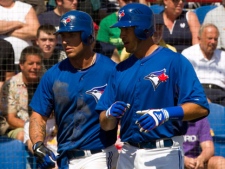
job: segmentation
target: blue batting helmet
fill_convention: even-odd
[[[120,28],[125,27],[135,27],[135,31],[134,32],[137,37],[138,38],[143,40],[148,38],[148,37],[152,36],[155,30],[154,21],[154,15],[151,9],[146,5],[138,3],[129,3],[120,9],[118,15],[118,22],[111,26],[111,28],[118,27]]]
[[[76,10],[72,10],[68,12],[61,16],[60,21],[59,30],[55,33],[58,34],[65,32],[81,32],[81,38],[83,43],[88,45],[92,43],[94,39],[94,34],[93,21],[90,15],[84,12]]]

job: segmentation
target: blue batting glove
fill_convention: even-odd
[[[136,124],[138,124],[140,128],[140,132],[148,132],[152,130],[158,126],[159,126],[165,122],[168,121],[169,118],[169,114],[167,110],[165,109],[154,109],[150,110],[146,110],[138,111],[135,113],[143,115],[136,121]]]
[[[55,166],[56,157],[55,157],[54,153],[43,144],[44,143],[40,141],[38,142],[33,145],[33,149],[34,155],[35,156],[37,157],[37,161],[38,165],[41,169],[47,169],[54,168]]]
[[[127,110],[128,109],[130,108],[130,104],[124,103],[126,102],[118,101],[114,103],[110,106],[106,112],[107,119],[108,118],[121,118]]]

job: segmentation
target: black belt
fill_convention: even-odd
[[[201,85],[205,88],[212,89],[216,89],[225,90],[223,88],[217,85],[211,84],[203,84]]]
[[[102,150],[84,150],[84,151],[82,150],[72,150],[74,151],[69,151],[67,152],[67,156],[69,160],[76,158],[83,157],[85,156],[85,151],[87,151],[91,152],[90,153],[90,154],[94,154],[102,152]]]
[[[142,149],[153,149],[157,148],[170,147],[173,145],[173,140],[171,139],[164,139],[166,140],[161,140],[163,141],[163,145],[157,145],[157,141],[145,142],[136,143],[132,142],[126,142],[132,146]]]

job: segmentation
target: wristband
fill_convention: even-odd
[[[184,112],[182,107],[180,106],[175,106],[173,107],[163,108],[162,110],[165,112],[163,113],[167,112],[167,114],[169,118],[169,119],[174,120],[182,120],[184,116]]]

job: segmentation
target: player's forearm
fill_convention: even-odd
[[[194,103],[186,103],[181,106],[182,107],[184,112],[184,116],[183,121],[188,121],[203,117],[208,115],[208,113],[209,113],[207,109],[201,106]]]
[[[43,142],[45,138],[46,134],[46,123],[47,119],[45,120],[42,116],[35,112],[33,112],[30,118],[29,133],[30,138],[33,144],[34,144],[39,141],[42,141]]]
[[[110,118],[110,119],[106,117],[106,111],[102,111],[100,115],[100,125],[103,130],[107,131],[112,130],[116,127],[117,127],[117,119],[115,118]]]

